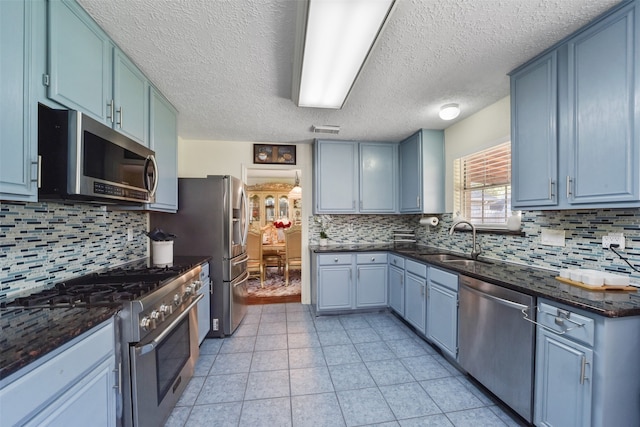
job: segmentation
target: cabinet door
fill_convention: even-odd
[[[337,266],[318,267],[318,310],[347,309],[352,308],[352,270],[351,265],[337,265]]]
[[[416,133],[400,143],[399,148],[400,181],[399,208],[401,213],[421,213],[422,174],[422,156],[421,133]]]
[[[387,264],[357,265],[356,293],[356,308],[367,307],[385,307],[387,304],[387,289],[386,285],[387,269]]]
[[[592,370],[593,356],[592,350],[542,329],[538,328],[537,332],[535,406],[535,424],[539,426],[558,427],[589,427],[591,423]]]
[[[569,157],[567,178],[567,196],[571,204],[639,201],[639,167],[638,146],[634,132],[640,123],[636,110],[637,92],[635,85],[639,78],[637,45],[639,41],[634,25],[638,17],[635,2],[569,41],[568,48],[568,131]]]
[[[419,331],[424,334],[425,333],[426,311],[426,279],[416,276],[410,273],[405,273],[405,319],[415,327]]]
[[[357,181],[357,160],[358,148],[357,143],[349,142],[332,142],[317,140],[315,146],[316,155],[315,164],[314,196],[316,200],[314,204],[315,213],[357,213],[356,203],[358,190]]]
[[[0,61],[0,96],[3,106],[0,116],[0,199],[7,200],[37,201],[37,142],[36,107],[30,106],[29,92],[31,64],[31,10],[35,3],[19,1],[0,1],[0,50],[2,57]]]
[[[156,200],[154,204],[149,205],[149,209],[170,212],[176,212],[178,207],[177,149],[177,112],[163,96],[152,87],[150,93],[151,116],[150,129],[150,144],[155,153],[158,169],[159,180],[156,195]]]
[[[360,156],[360,192],[359,213],[393,213],[397,212],[397,205],[396,201],[397,191],[397,144],[391,143],[360,143],[359,148]]]
[[[391,265],[388,270],[389,278],[388,284],[389,292],[389,306],[397,313],[402,316],[404,316],[404,270]]]
[[[115,357],[110,357],[84,376],[82,380],[39,413],[36,417],[24,425],[29,426],[54,425],[65,426],[86,426],[107,427],[116,426],[116,396],[114,385]]]
[[[512,207],[529,207],[555,205],[558,203],[558,136],[557,123],[558,115],[557,84],[558,78],[557,51],[553,51],[525,68],[511,76],[512,171]]]
[[[442,350],[455,359],[457,355],[457,328],[458,306],[458,293],[430,280],[428,284],[427,321],[427,337],[435,343]]]
[[[113,60],[114,64],[113,96],[114,102],[114,123],[115,129],[144,145],[149,146],[148,130],[149,116],[149,84],[146,78],[134,64],[119,49],[114,48]]]
[[[95,119],[111,125],[110,108],[112,86],[112,65],[111,54],[112,44],[106,35],[76,3],[67,0],[49,1],[49,66],[50,82],[48,90],[49,97],[68,108],[78,110],[90,115]]]

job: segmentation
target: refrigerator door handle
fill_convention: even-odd
[[[247,271],[245,271],[242,275],[238,277],[231,282],[231,286],[234,287],[235,287],[240,284],[247,281],[250,275],[251,274]]]
[[[241,264],[248,261],[249,259],[249,257],[247,253],[245,253],[243,257],[240,259],[236,260],[233,262],[232,263],[233,266]]]

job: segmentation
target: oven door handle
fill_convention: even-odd
[[[164,339],[185,317],[189,315],[191,311],[204,296],[203,294],[199,294],[195,299],[167,328],[157,337],[152,341],[148,344],[139,347],[135,347],[136,355],[140,356],[148,353],[154,350]]]

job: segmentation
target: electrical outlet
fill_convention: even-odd
[[[133,241],[134,235],[133,237],[133,232],[131,228],[127,228],[127,242],[129,242]]]
[[[619,246],[615,249],[621,250],[625,250],[625,238],[623,233],[610,233],[607,235],[602,237],[602,248],[609,248],[611,244],[616,244]]]

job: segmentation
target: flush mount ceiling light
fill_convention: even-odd
[[[338,134],[340,130],[340,126],[334,125],[313,125],[311,130],[315,133],[323,133],[334,134]]]
[[[306,0],[299,2],[296,45],[294,61],[293,101],[300,107],[308,107],[338,109],[342,107],[368,57],[394,6],[396,0]]]
[[[452,120],[459,116],[460,112],[459,104],[455,103],[450,103],[452,104],[447,104],[442,106],[439,113],[439,117],[443,120]]]

